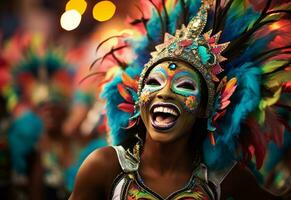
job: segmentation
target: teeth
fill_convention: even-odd
[[[167,113],[171,114],[175,116],[178,116],[178,113],[173,109],[166,107],[161,106],[154,108],[154,112],[153,110],[154,113],[160,112]]]

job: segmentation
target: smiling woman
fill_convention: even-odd
[[[195,122],[195,118],[200,115],[203,111],[200,105],[201,85],[201,81],[197,72],[187,64],[182,62],[164,61],[153,68],[146,79],[144,86],[141,93],[140,103],[141,117],[150,137],[158,141],[170,142],[186,134],[189,134]],[[189,98],[193,99],[191,103],[189,103]]]
[[[245,199],[281,199],[282,197],[270,193],[259,186],[248,168],[248,164],[252,162],[251,157],[255,156],[258,169],[262,165],[267,142],[283,134],[285,121],[276,117],[276,103],[290,83],[290,72],[287,68],[290,64],[290,55],[286,56],[281,50],[290,49],[290,46],[270,50],[268,44],[278,32],[270,34],[253,34],[257,31],[265,32],[264,25],[274,22],[273,18],[268,21],[268,16],[274,11],[269,0],[261,14],[253,9],[252,5],[242,0],[228,1],[224,7],[219,0],[213,11],[211,1],[192,1],[177,0],[176,4],[171,1],[162,1],[157,5],[150,1],[156,10],[150,19],[145,19],[143,12],[141,19],[136,20],[131,24],[143,24],[147,33],[138,38],[124,40],[127,45],[112,49],[106,56],[110,56],[124,70],[106,84],[102,95],[107,101],[107,114],[114,146],[103,148],[95,151],[85,161],[79,171],[75,188],[70,198],[72,200],[82,199],[147,200],[157,200],[166,199],[170,200]],[[127,63],[116,53],[129,45],[137,55],[136,59]],[[276,12],[280,13],[277,20],[289,13],[283,6]],[[279,55],[281,59],[274,62],[269,59]],[[287,106],[282,98],[281,107]],[[279,135],[270,135],[269,130]],[[208,11],[212,16],[208,18]],[[224,68],[220,67],[223,62]]]

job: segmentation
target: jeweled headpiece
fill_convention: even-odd
[[[183,24],[181,29],[176,31],[175,36],[166,33],[164,39],[164,43],[160,44],[155,47],[157,51],[151,53],[152,58],[149,61],[145,66],[140,76],[138,94],[140,96],[142,88],[144,84],[144,80],[146,76],[155,65],[165,60],[179,60],[188,63],[201,74],[205,81],[208,91],[208,99],[205,116],[208,116],[211,110],[213,104],[215,92],[215,86],[214,82],[218,82],[219,80],[216,75],[223,71],[219,63],[226,60],[221,54],[223,50],[227,47],[229,43],[217,44],[220,36],[220,32],[210,37],[212,30],[202,35],[202,32],[207,22],[207,9],[209,8],[209,4],[205,2],[202,2],[201,6],[196,16],[188,23],[187,28]]]
[[[290,130],[284,110],[289,113],[287,98],[290,93],[291,78],[290,61],[290,30],[289,26],[290,11],[289,4],[283,4],[267,1],[259,6],[254,2],[238,0],[228,1],[216,1],[211,17],[207,18],[207,11],[209,3],[203,0],[202,5],[200,0],[171,0],[167,1],[149,1],[149,9],[155,8],[148,19],[143,13],[147,7],[140,9],[141,17],[130,22],[142,34],[132,38],[126,37],[120,45],[111,49],[105,56],[111,56],[116,62],[122,71],[106,84],[101,96],[106,99],[106,108],[113,144],[119,144],[131,136],[126,128],[136,127],[140,119],[140,111],[137,106],[148,97],[142,90],[147,76],[156,65],[164,61],[176,61],[186,62],[204,78],[208,93],[208,98],[206,111],[207,121],[207,130],[210,140],[203,140],[203,157],[206,165],[215,168],[222,168],[234,160],[241,160],[250,161],[254,155],[258,169],[262,165],[267,147],[270,139],[280,144],[285,128]],[[137,57],[132,60],[126,60],[123,51],[118,54],[119,49],[128,47]],[[222,51],[228,59],[224,64],[224,73],[218,74],[223,71],[219,64],[226,59],[221,56]],[[203,30],[206,24],[214,30],[207,33]],[[217,44],[221,36],[221,41],[229,41],[231,43]],[[156,51],[151,53],[152,57],[150,60],[150,52],[157,43]],[[164,41],[161,41],[161,36],[165,36]],[[103,60],[99,57],[96,61]],[[182,28],[176,31],[176,27]],[[187,27],[181,24],[188,24]]]

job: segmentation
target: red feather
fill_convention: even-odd
[[[224,117],[224,113],[225,114],[227,110],[224,110],[221,112],[216,113],[214,117],[213,118],[213,122],[214,124],[217,120],[217,119],[222,117],[223,115]]]
[[[283,91],[281,92],[287,93],[291,93],[291,81],[289,81],[287,82],[282,85]]]
[[[118,90],[120,94],[126,101],[130,103],[134,103],[132,97],[128,92],[125,87],[123,83],[122,85],[121,83],[117,85]]]
[[[129,129],[133,127],[137,124],[138,119],[132,121],[131,122],[130,120],[128,126],[124,129]]]
[[[124,103],[122,103],[118,105],[118,108],[123,111],[126,112],[130,113],[134,113],[134,104]]]
[[[248,156],[246,157],[253,156],[250,153],[255,155],[256,161],[256,165],[257,169],[260,169],[263,163],[266,153],[266,141],[259,125],[254,118],[249,117],[246,121],[246,124],[248,128],[247,132],[241,135],[244,137],[244,149],[243,147],[244,152],[244,156]]]
[[[215,146],[215,141],[214,134],[212,132],[208,132],[208,136],[212,145]]]
[[[277,116],[274,110],[270,108],[268,108],[266,109],[265,120],[265,129],[266,135],[268,140],[272,140],[278,145],[282,145],[283,141],[283,137],[284,131],[285,129],[284,124],[282,124],[280,120]]]
[[[230,103],[230,101],[228,100],[221,102],[219,110],[220,109],[221,110],[226,108]]]

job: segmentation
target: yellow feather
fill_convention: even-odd
[[[168,12],[170,12],[174,9],[176,0],[169,0],[167,1],[166,2],[166,8]]]
[[[262,69],[263,71],[263,73],[268,73],[272,72],[283,65],[287,63],[289,61],[281,60],[274,60],[270,61],[263,65]]]
[[[283,71],[284,70],[268,75],[265,79],[263,84],[268,88],[271,88],[280,87],[282,84],[283,83],[291,80],[291,71]]]
[[[227,82],[225,90],[227,91],[234,87],[235,84],[236,86],[237,80],[235,76],[234,78],[233,78]]]
[[[262,99],[259,104],[259,108],[260,110],[264,110],[267,107],[273,105],[279,100],[282,89],[281,87],[277,89],[272,97],[267,97]]]

